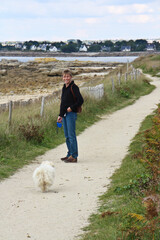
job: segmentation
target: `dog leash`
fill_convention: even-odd
[[[58,135],[58,129],[62,127],[62,123],[57,122],[56,127],[56,131]]]

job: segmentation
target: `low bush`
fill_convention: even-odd
[[[44,137],[44,131],[42,131],[40,126],[38,126],[31,124],[27,123],[29,124],[24,125],[20,125],[19,128],[19,130],[20,132],[27,141],[34,141],[38,143],[41,143],[43,141]]]

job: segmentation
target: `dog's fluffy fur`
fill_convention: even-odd
[[[40,166],[36,168],[33,174],[33,180],[36,187],[37,188],[39,189],[40,188],[42,192],[45,192],[52,188],[53,186],[55,175],[55,169],[53,163],[48,161],[43,161]]]

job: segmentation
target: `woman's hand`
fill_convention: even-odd
[[[57,121],[57,122],[61,123],[62,121],[62,117],[58,116]]]
[[[72,110],[69,106],[67,109],[67,112],[72,112]]]

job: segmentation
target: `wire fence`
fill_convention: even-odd
[[[4,104],[0,104],[0,111],[8,111],[9,116],[8,117],[8,123],[10,127],[12,123],[12,113],[14,108],[18,106],[22,107],[35,103],[39,103],[41,104],[40,109],[40,117],[43,117],[45,105],[48,105],[59,101],[61,92],[61,90],[57,90],[59,91],[54,92],[51,94],[46,96],[42,96],[36,99],[30,99],[27,101],[8,101],[10,102]],[[114,95],[115,91],[115,87],[116,85],[121,86],[122,83],[127,83],[130,79],[131,81],[138,80],[141,74],[140,70],[136,69],[131,65],[129,66],[127,62],[127,70],[123,75],[120,70],[117,75],[118,76],[113,76],[113,74],[110,78],[111,80],[111,90]],[[91,97],[98,99],[102,98],[104,94],[104,84],[100,84],[93,87],[81,87],[81,90]]]

